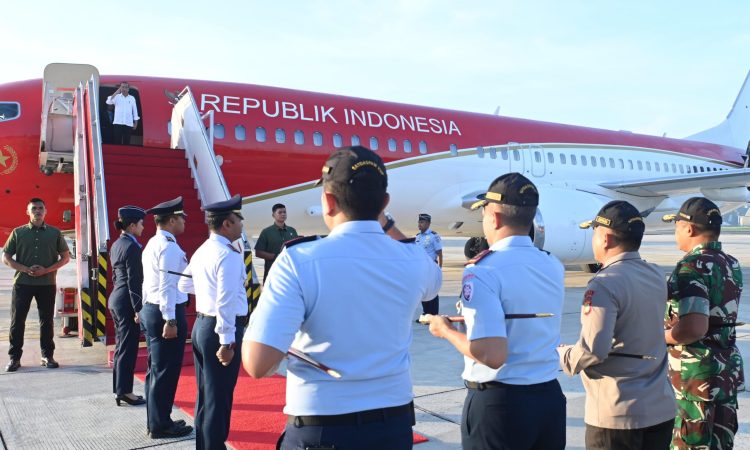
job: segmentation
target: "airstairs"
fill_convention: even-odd
[[[78,304],[78,330],[83,348],[99,343],[114,345],[114,328],[107,306],[107,298],[112,288],[109,249],[118,236],[113,224],[119,207],[130,204],[148,208],[160,202],[182,195],[188,219],[185,233],[176,238],[189,258],[208,236],[202,205],[231,198],[213,149],[213,140],[206,128],[206,119],[212,126],[213,114],[201,116],[189,87],[183,89],[173,110],[171,125],[171,148],[164,148],[102,144],[98,110],[99,76],[94,66],[63,64],[51,64],[45,70],[39,169],[48,172],[72,172],[75,185],[75,215]],[[260,290],[257,278],[252,268],[252,258],[248,239],[244,235],[240,244],[244,246],[246,271],[251,282],[246,288],[249,308],[257,301]],[[141,241],[144,245],[155,232],[154,221],[147,217]],[[188,336],[195,320],[195,302],[191,301],[187,310],[189,327]],[[137,366],[145,367],[146,353],[142,347]],[[185,363],[192,364],[192,355],[186,351]]]

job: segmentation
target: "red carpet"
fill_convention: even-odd
[[[231,425],[228,443],[237,450],[273,450],[277,440],[284,428],[286,417],[282,412],[285,401],[285,378],[280,376],[254,380],[241,369],[240,374],[235,390]],[[197,384],[196,386],[194,366],[183,366],[175,400],[175,404],[192,417],[194,412]],[[414,444],[426,442],[427,438],[414,432]],[[145,377],[145,372],[140,372],[135,375],[142,381]]]

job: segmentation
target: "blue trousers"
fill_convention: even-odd
[[[148,367],[145,384],[145,392],[147,403],[147,430],[152,431],[160,431],[170,428],[173,424],[171,413],[181,371],[187,332],[187,323],[185,313],[185,304],[176,305],[175,316],[177,323],[177,337],[172,339],[164,339],[162,335],[165,322],[158,305],[145,302],[141,314],[141,321],[145,329],[148,346]]]
[[[192,341],[195,364],[196,379],[198,387],[195,412],[196,448],[210,450],[226,448],[225,443],[229,433],[234,390],[238,377],[241,360],[241,344],[245,326],[236,326],[234,356],[229,366],[223,366],[219,361],[216,354],[220,346],[219,338],[214,330],[217,319],[199,315],[193,327],[192,334]]]
[[[566,400],[556,379],[548,382],[531,385],[514,385],[504,384],[482,390],[468,389],[463,411],[461,427],[462,446],[464,450],[564,450],[566,441]]]
[[[423,311],[424,314],[439,315],[439,296],[437,296],[431,300],[421,302]]]
[[[132,393],[133,389],[133,384],[134,372],[137,356],[141,329],[139,324],[135,323],[135,312],[128,299],[125,301],[110,302],[109,307],[114,322],[116,338],[115,350],[113,360],[113,392],[119,396]]]
[[[408,450],[413,448],[412,417],[409,413],[400,416],[387,418],[385,421],[354,425],[320,426],[308,426],[298,427],[288,423],[277,444],[277,449],[284,450],[293,450],[309,448],[344,450]]]

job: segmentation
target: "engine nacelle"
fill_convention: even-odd
[[[591,245],[592,229],[580,229],[579,223],[592,219],[600,209],[609,199],[605,197],[589,193],[569,189],[543,188],[540,193],[540,202],[534,222],[533,237],[535,246],[551,253],[567,264],[589,263],[594,261]]]

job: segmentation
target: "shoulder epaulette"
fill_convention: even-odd
[[[416,242],[416,238],[414,237],[410,238],[407,238],[399,240],[399,242],[409,244],[415,243]]]
[[[173,242],[171,243],[177,242],[174,239],[168,236],[165,236],[165,237],[168,242]]]
[[[237,248],[230,244],[226,244],[226,246],[232,250],[232,251],[238,253],[242,253]]]
[[[544,252],[548,255],[552,255],[551,254],[550,252],[540,248],[538,248],[538,250]]]
[[[297,245],[301,243],[310,242],[324,238],[317,235],[308,236],[298,237],[285,242],[282,246],[282,248],[289,248],[293,246]]]
[[[437,233],[435,231],[431,230],[430,229],[430,233],[433,234],[437,235]]]
[[[484,258],[490,254],[494,252],[493,251],[488,249],[481,252],[474,257],[469,260],[465,265],[466,266],[476,264]]]

